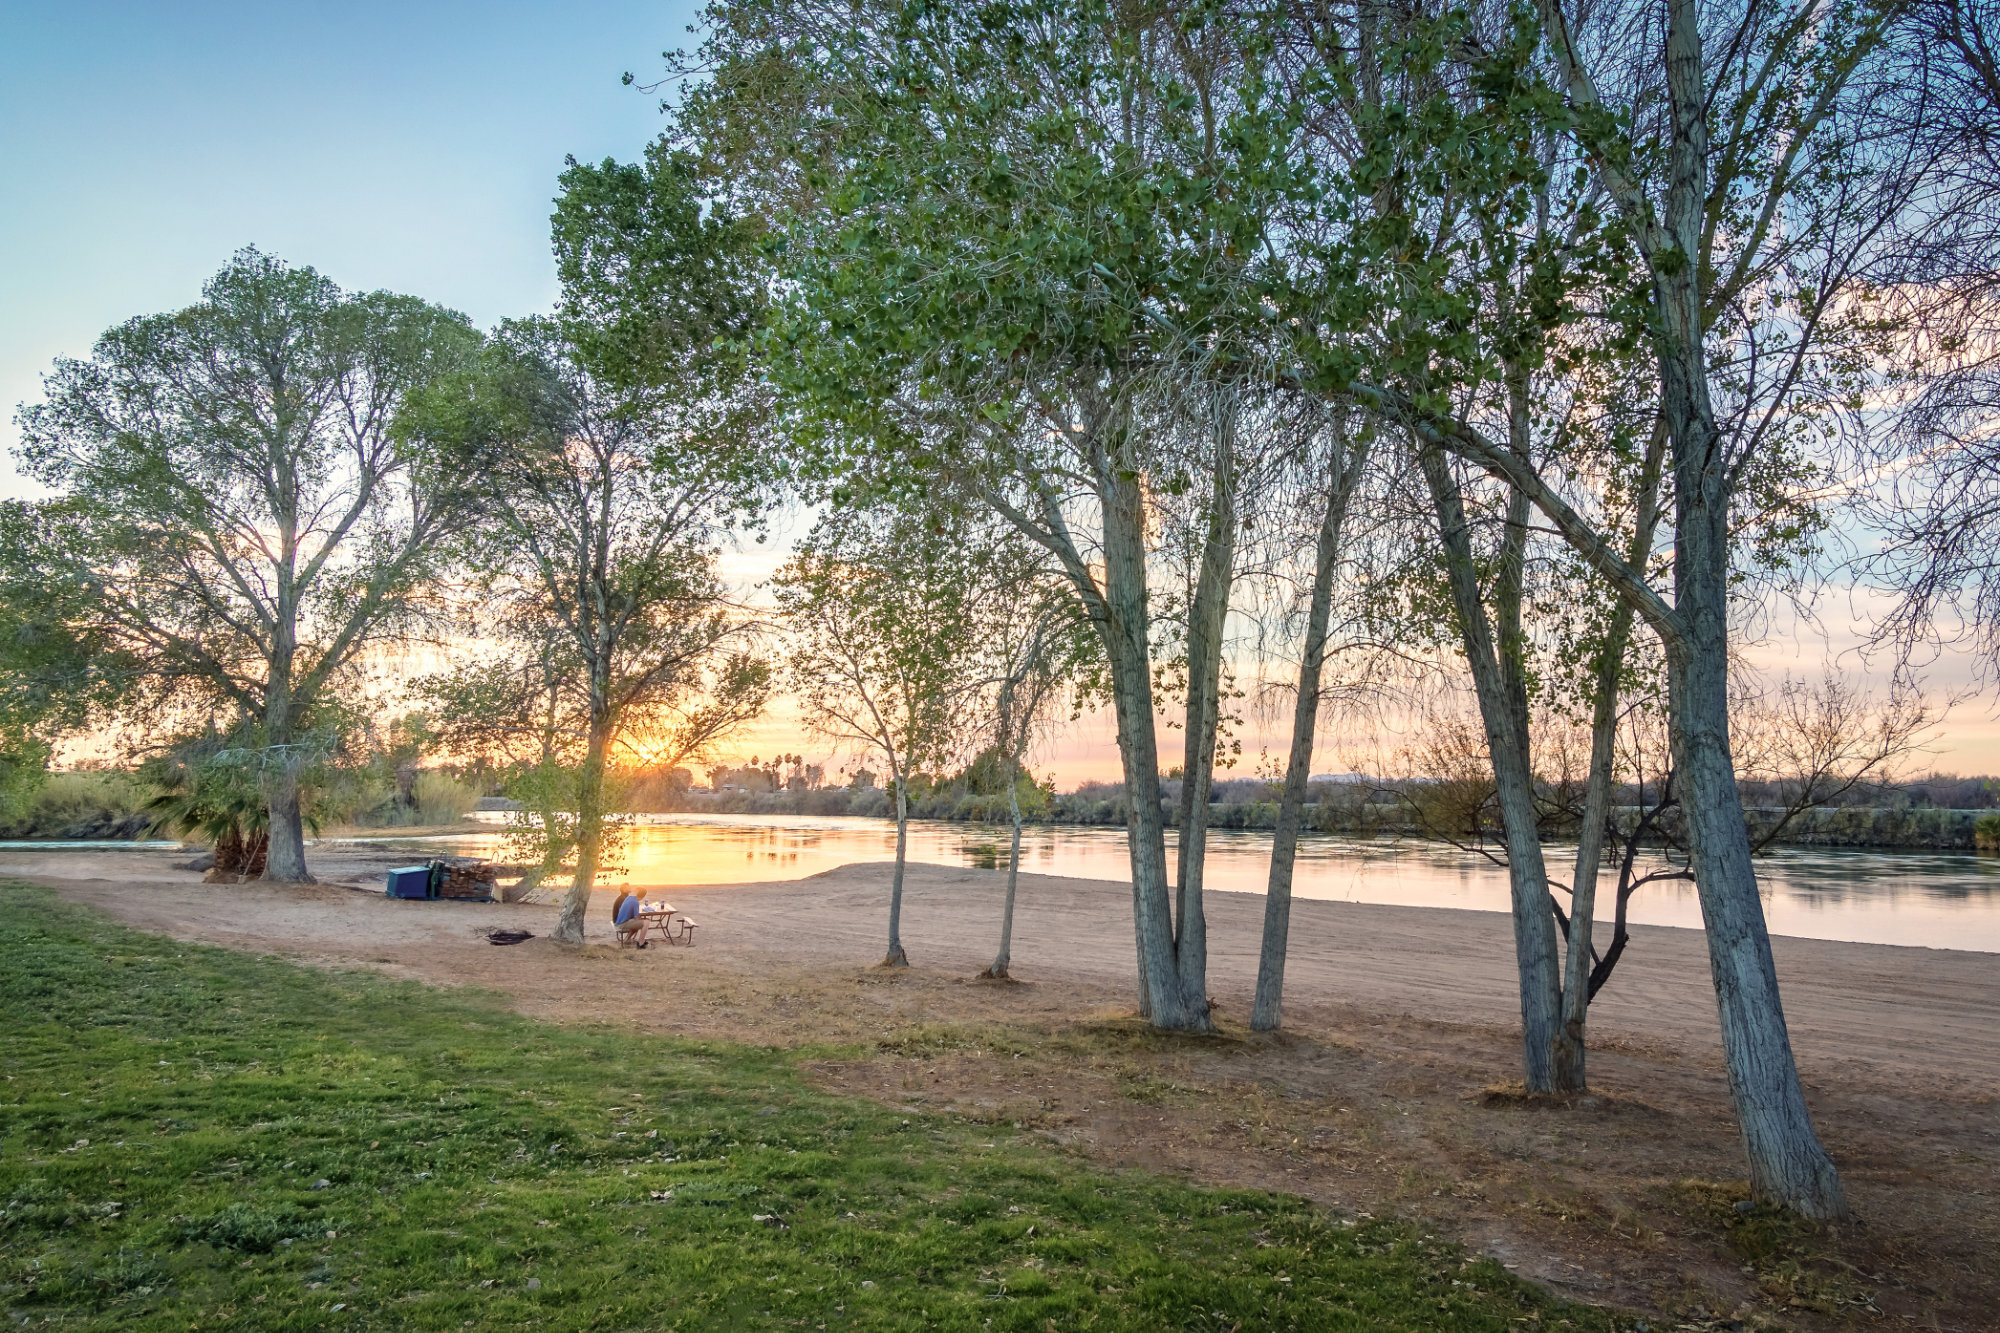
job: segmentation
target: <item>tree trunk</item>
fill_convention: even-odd
[[[1681,579],[1679,608],[1689,618],[1687,644],[1669,654],[1674,756],[1694,873],[1703,912],[1727,1062],[1755,1195],[1815,1217],[1839,1217],[1846,1209],[1837,1171],[1816,1137],[1789,1042],[1769,938],[1756,882],[1728,738],[1724,570],[1711,579]],[[1712,582],[1713,590],[1690,597],[1689,582]],[[1690,556],[1699,538],[1679,543]]]
[[[1012,824],[1010,854],[999,950],[993,963],[985,975],[994,979],[1008,979],[1011,962],[1011,938],[1015,911],[1019,857],[1022,833],[1022,817],[1018,797],[1018,776],[1009,786],[1011,820]]]
[[[267,801],[269,850],[262,878],[271,882],[314,883],[306,864],[299,775],[301,765],[293,750],[295,705],[291,689],[291,661],[293,646],[283,627],[272,663],[266,697],[265,742],[260,777]]]
[[[1815,1135],[1790,1045],[1731,754],[1727,701],[1730,458],[1718,431],[1707,380],[1700,244],[1707,201],[1707,94],[1696,0],[1669,0],[1666,57],[1672,137],[1663,223],[1677,254],[1652,256],[1663,413],[1672,439],[1675,482],[1675,637],[1668,642],[1670,737],[1699,899],[1702,905],[1728,1068],[1755,1195],[1814,1217],[1844,1216],[1845,1202],[1837,1171]]]
[[[1419,456],[1436,508],[1456,615],[1487,739],[1507,850],[1520,997],[1525,1084],[1531,1093],[1558,1091],[1558,1045],[1562,1041],[1559,967],[1551,901],[1534,809],[1524,696],[1499,657],[1479,584],[1462,497],[1441,450],[1420,444]],[[1518,589],[1507,586],[1507,562],[1503,558],[1500,585],[1495,591],[1504,617],[1518,617]],[[1510,504],[1510,543],[1516,529]]]
[[[907,967],[909,963],[900,935],[900,918],[904,889],[908,810],[906,782],[900,773],[895,775],[897,836],[894,866],[892,876],[892,897],[890,913],[888,946],[883,965],[890,967]]]
[[[1329,481],[1328,500],[1317,539],[1315,570],[1296,696],[1292,740],[1273,842],[1260,959],[1251,1019],[1252,1030],[1269,1031],[1280,1029],[1295,857],[1310,775],[1334,577],[1339,557],[1341,532],[1352,491],[1366,461],[1368,443],[1356,443],[1350,456],[1343,426],[1336,434],[1335,468]]]
[[[1220,694],[1221,662],[1233,575],[1237,533],[1236,504],[1234,401],[1227,401],[1217,408],[1216,454],[1212,494],[1196,590],[1189,608],[1187,639],[1188,672],[1183,777],[1179,806],[1176,899],[1176,958],[1182,978],[1206,978],[1206,926],[1202,894],[1207,829],[1221,707]]]
[[[1113,456],[1100,479],[1105,535],[1104,564],[1106,623],[1101,626],[1112,684],[1121,761],[1130,805],[1128,836],[1132,869],[1142,1009],[1155,1027],[1167,1030],[1213,1031],[1206,1000],[1205,975],[1183,977],[1176,958],[1170,914],[1148,638],[1144,497],[1140,480],[1125,458]]]
[[[268,881],[288,883],[315,883],[306,865],[304,847],[304,834],[298,766],[288,753],[279,757],[274,774],[267,775],[269,827],[269,853],[262,878]]]
[[[1571,1067],[1569,1076],[1576,1088],[1587,1086],[1587,1014],[1590,997],[1595,901],[1613,784],[1620,670],[1632,623],[1631,607],[1621,601],[1616,608],[1597,662],[1592,727],[1592,747],[1572,881],[1562,995],[1564,1032],[1569,1044]]]
[[[1594,688],[1591,755],[1574,868],[1563,985],[1563,1027],[1574,1049],[1576,1086],[1586,1084],[1587,1009],[1601,981],[1593,964],[1595,903],[1611,806],[1622,671],[1636,615],[1631,604],[1621,599],[1614,607],[1597,662]],[[1656,423],[1644,460],[1636,501],[1635,525],[1627,562],[1643,571],[1651,554],[1659,516],[1659,489],[1666,438],[1664,419]],[[1618,910],[1622,923],[1623,899]]]
[[[1728,501],[1703,377],[1679,357],[1662,356],[1669,423],[1675,430],[1676,504],[1676,612],[1682,632],[1668,647],[1672,750],[1698,895],[1702,906],[1726,1059],[1755,1195],[1811,1216],[1829,1218],[1845,1215],[1846,1207],[1838,1173],[1815,1134],[1790,1043],[1733,765],[1728,723]]]
[[[567,840],[558,832],[557,821],[550,812],[543,812],[543,837],[544,849],[540,863],[514,884],[504,888],[500,894],[502,902],[521,902],[538,890],[544,881],[556,873],[569,849]]]
[[[554,938],[562,943],[583,944],[585,937],[585,917],[600,861],[603,828],[605,771],[611,721],[601,707],[593,707],[591,730],[579,779],[576,833],[577,865],[572,883],[561,904]]]

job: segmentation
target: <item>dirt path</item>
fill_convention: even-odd
[[[700,928],[695,949],[562,951],[544,940],[495,949],[482,936],[498,925],[548,932],[553,907],[400,902],[328,885],[302,890],[206,885],[164,853],[0,853],[0,875],[62,883],[66,895],[163,934],[501,992],[526,1013],[773,1044],[844,1046],[857,1054],[813,1066],[827,1087],[1039,1131],[1100,1161],[1302,1193],[1341,1210],[1416,1215],[1575,1297],[1652,1308],[1691,1322],[1774,1317],[1793,1327],[1835,1327],[1857,1320],[1935,1328],[2000,1329],[2000,956],[1779,938],[1775,945],[1793,1040],[1823,1134],[1843,1168],[1860,1223],[1770,1246],[1771,1223],[1733,1210],[1743,1170],[1721,1069],[1705,949],[1699,932],[1642,926],[1591,1019],[1595,1097],[1571,1107],[1526,1106],[1503,1090],[1518,1072],[1510,931],[1500,914],[1309,901],[1295,904],[1285,1037],[1245,1034],[1263,900],[1250,895],[1210,894],[1211,988],[1231,1037],[1222,1041],[1158,1038],[1131,1021],[1133,963],[1128,887],[1096,881],[1022,876],[1013,987],[969,980],[992,958],[1003,877],[993,871],[915,868],[904,913],[909,972],[868,970],[883,948],[886,866],[857,865],[802,881],[664,891]],[[385,854],[348,852],[318,861],[324,877],[377,885]]]

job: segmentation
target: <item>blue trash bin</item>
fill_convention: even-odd
[[[426,899],[433,896],[431,889],[432,872],[429,864],[390,870],[387,874],[386,895],[394,898],[413,899]]]

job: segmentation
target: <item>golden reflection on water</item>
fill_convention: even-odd
[[[1938,853],[1879,853],[1791,849],[1759,860],[1767,918],[1774,934],[2000,952],[2000,858]],[[647,816],[628,831],[620,869],[605,881],[663,887],[793,880],[857,862],[893,860],[896,830],[888,821],[847,817]],[[1302,839],[1294,877],[1295,894],[1303,898],[1498,912],[1508,910],[1509,891],[1505,868],[1474,854],[1434,843],[1321,836]],[[1046,825],[1023,831],[1022,871],[1113,881],[1130,880],[1123,829]],[[1004,870],[1010,833],[1003,827],[912,820],[907,853],[911,862]],[[1264,892],[1271,841],[1268,832],[1211,831],[1204,880],[1211,891]],[[1630,918],[1638,924],[1700,927],[1699,901],[1688,883],[1648,885],[1633,901]],[[428,847],[488,855],[502,852],[498,832],[421,841]]]

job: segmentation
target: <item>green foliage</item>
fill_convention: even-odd
[[[585,776],[578,765],[551,761],[514,768],[502,780],[502,793],[522,806],[505,817],[503,845],[508,859],[543,868],[544,877],[572,859],[577,848]],[[598,865],[609,870],[619,867],[632,818],[621,812],[627,804],[621,773],[607,769],[601,780]]]
[[[85,625],[88,609],[79,590],[47,577],[38,554],[54,542],[60,515],[18,500],[0,502],[0,819],[20,819],[44,781],[56,738],[78,731],[116,699],[128,663]]]
[[[26,727],[0,728],[0,823],[18,820],[47,781],[47,764],[52,752],[51,744]]]
[[[449,774],[435,771],[424,771],[417,775],[414,786],[413,824],[424,826],[455,823],[462,819],[476,807],[483,794],[480,784],[453,777]]]
[[[182,701],[265,715],[274,668],[282,696],[304,709],[367,648],[402,629],[420,598],[451,520],[456,477],[391,442],[391,423],[405,395],[462,359],[478,341],[463,317],[408,297],[382,293],[350,295],[319,274],[246,249],[205,286],[203,302],[178,312],[137,318],[104,333],[89,360],[60,360],[45,380],[46,402],[21,409],[22,465],[59,498],[15,509],[5,565],[35,560],[61,626],[78,644],[116,659],[126,699]]]
[[[794,637],[787,666],[808,725],[838,744],[856,745],[886,761],[892,785],[906,789],[918,774],[944,767],[968,739],[979,676],[976,551],[967,542],[964,527],[942,514],[911,512],[876,514],[842,510],[825,515],[781,569],[774,584],[778,607]]]
[[[1404,1223],[1335,1224],[1303,1200],[1088,1169],[1029,1135],[814,1092],[794,1054],[589,1026],[529,1023],[492,999],[183,944],[123,929],[36,888],[0,887],[0,1073],[0,1302],[28,1318],[159,1329],[232,1320],[272,1328],[350,1321],[403,1328],[782,1328],[803,1320],[866,1329],[1206,1328],[1451,1330],[1498,1333],[1527,1321],[1605,1333],[1630,1324],[1595,1308],[1566,1306]]]
[[[268,831],[269,816],[256,771],[241,763],[232,763],[218,757],[226,742],[212,735],[174,749],[141,767],[141,776],[160,790],[147,804],[153,831],[198,838],[216,846],[228,841],[240,843]],[[316,813],[308,809],[304,815],[316,824]]]
[[[713,199],[713,183],[695,158],[663,140],[652,147],[643,163],[567,164],[551,224],[562,296],[557,318],[592,375],[618,391],[684,406],[731,401],[744,373],[743,355],[748,336],[761,316],[763,300],[754,265],[755,227]]]
[[[143,808],[151,793],[151,788],[120,769],[46,773],[12,811],[0,818],[0,837],[15,839],[124,839],[141,835],[151,819]]]

